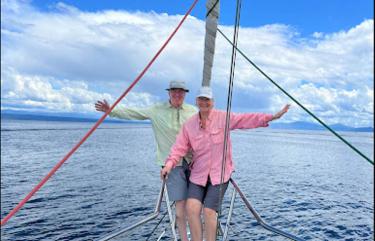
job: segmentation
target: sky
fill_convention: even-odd
[[[79,116],[100,116],[95,112],[94,104],[97,99],[106,99],[112,103],[122,94],[155,54],[178,23],[193,1],[148,0],[126,1],[109,0],[103,1],[1,0],[1,111],[25,111],[33,113],[67,114]],[[246,0],[242,2],[238,47],[269,76],[323,121],[329,124],[340,123],[355,127],[374,126],[374,45],[373,0],[316,0],[312,1],[290,0],[286,1],[272,0]],[[200,1],[182,27],[150,69],[120,104],[131,107],[143,107],[168,99],[166,88],[170,80],[179,79],[185,81],[190,89],[185,101],[193,104],[202,79],[205,24],[205,1]],[[232,110],[238,112],[260,112],[275,113],[287,103],[292,103],[292,108],[283,118],[283,122],[314,120],[245,61],[243,57],[237,56],[232,105]],[[212,79],[216,108],[226,109],[227,90],[230,71],[231,47],[219,34],[217,38]],[[218,27],[232,39],[235,8],[235,1],[222,0]]]

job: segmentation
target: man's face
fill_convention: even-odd
[[[170,89],[169,92],[170,102],[173,107],[179,107],[183,104],[186,92],[182,89]]]
[[[206,112],[212,109],[214,104],[213,99],[205,98],[207,97],[197,97],[196,99],[196,103],[200,111],[205,112]]]

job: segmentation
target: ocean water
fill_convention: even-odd
[[[374,167],[331,134],[323,131],[290,131],[261,128],[252,130],[232,132],[233,152],[236,171],[232,176],[263,219],[270,225],[308,240],[374,240]],[[160,187],[159,168],[154,162],[155,146],[151,126],[140,124],[111,124],[103,124],[80,148],[6,225],[1,228],[1,240],[95,240],[115,230],[133,224],[153,212]],[[5,217],[82,137],[94,123],[56,122],[2,120],[1,129],[1,219]],[[263,229],[256,221],[237,195],[228,240],[287,240]],[[374,133],[360,133],[342,132],[342,136],[373,160]],[[114,240],[146,240],[159,219]],[[164,218],[149,240],[156,240],[161,231],[166,230],[165,240],[171,240],[168,218]],[[224,223],[232,187],[227,190],[223,209]],[[163,202],[162,214],[166,208]]]

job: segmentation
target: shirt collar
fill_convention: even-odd
[[[175,107],[171,105],[170,101],[168,101],[167,104],[169,107],[169,108],[180,109],[184,109],[185,107],[185,103],[184,103],[178,108]]]
[[[215,109],[212,109],[209,114],[207,118],[207,120],[211,121],[212,119],[213,114],[214,110]],[[198,116],[199,122],[201,120],[200,116],[200,112],[198,112]]]

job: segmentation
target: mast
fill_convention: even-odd
[[[215,49],[215,44],[217,28],[220,9],[220,0],[207,0],[206,5],[207,10],[206,19],[206,30],[205,37],[204,60],[204,64],[203,73],[202,86],[210,86],[212,71],[213,61]]]

